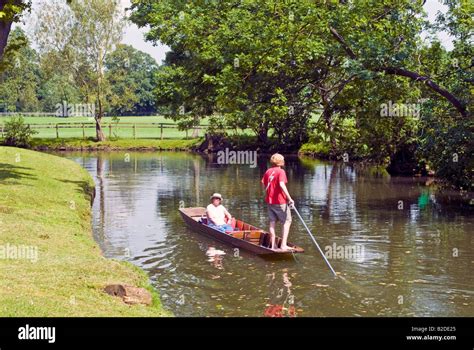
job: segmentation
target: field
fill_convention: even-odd
[[[191,129],[187,131],[178,129],[178,125],[172,119],[167,119],[163,116],[127,116],[125,117],[120,117],[118,123],[111,117],[104,117],[102,123],[104,132],[108,138],[167,139],[178,139],[202,137],[206,131],[207,125],[207,119],[203,119],[201,123],[202,127],[196,132]],[[66,118],[50,116],[24,116],[25,123],[30,125],[32,129],[39,132],[33,136],[36,138],[86,138],[95,137],[95,120],[91,117],[72,117]],[[0,130],[3,130],[2,126],[12,117],[10,116],[0,116]],[[251,130],[239,130],[237,134],[252,134]],[[236,130],[229,130],[232,134]]]

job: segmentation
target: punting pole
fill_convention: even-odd
[[[326,263],[330,269],[334,276],[338,276],[337,275],[335,271],[327,259],[320,247],[315,238],[307,226],[305,222],[296,208],[293,203],[293,205],[290,206],[291,209],[295,209],[294,210],[306,229],[312,240],[318,249]]]

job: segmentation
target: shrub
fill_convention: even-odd
[[[32,130],[29,125],[25,124],[23,117],[14,117],[8,121],[7,121],[5,125],[6,133],[4,141],[4,145],[25,148],[30,148],[31,136],[37,133],[37,131]]]

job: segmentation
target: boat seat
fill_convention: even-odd
[[[245,231],[248,232],[245,236],[245,240],[247,240],[252,243],[258,245],[260,245],[263,232],[259,230],[260,231]]]
[[[257,245],[261,245],[264,235],[263,236],[263,231],[259,230],[241,230],[237,231],[233,231],[232,236],[236,238],[245,240]]]

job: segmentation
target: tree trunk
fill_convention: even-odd
[[[103,115],[103,111],[102,102],[100,98],[100,96],[98,96],[98,111],[95,118],[96,124],[96,139],[98,142],[107,140],[106,139],[106,137],[103,131],[101,123]]]
[[[2,58],[8,41],[8,37],[11,29],[12,23],[11,21],[4,22],[0,20],[0,61]],[[0,2],[0,10],[2,10],[4,6],[3,2]]]
[[[331,157],[334,157],[336,153],[336,141],[334,135],[334,129],[331,111],[325,109],[323,113],[323,117],[329,134],[329,136],[331,147]]]
[[[192,134],[192,138],[198,138],[199,136],[199,128],[198,123],[199,125],[199,117],[195,115],[193,118],[194,129],[193,130]]]
[[[96,139],[98,142],[107,140],[106,139],[106,137],[103,131],[101,124],[101,118],[97,117],[95,118],[96,124]]]
[[[8,37],[10,33],[13,21],[11,17],[7,16],[9,17],[5,19],[0,19],[0,61],[2,60],[4,53],[6,47],[8,42]],[[5,5],[9,4],[15,6],[21,6],[23,0],[0,0],[0,11],[4,10],[5,6]]]
[[[326,94],[325,94],[323,90],[320,90],[320,92],[323,108],[324,108],[322,117],[326,125],[327,130],[329,134],[329,137],[331,146],[331,150],[330,152],[331,158],[335,156],[336,152],[336,142],[334,133],[334,129],[332,117],[332,110],[331,105]]]
[[[268,142],[268,124],[266,123],[262,123],[258,131],[258,141],[264,145],[266,145]]]
[[[98,93],[98,110],[97,114],[95,118],[96,124],[96,138],[97,142],[104,141],[106,140],[106,137],[103,131],[101,123],[103,115],[103,110],[102,103],[100,97],[100,93]]]

